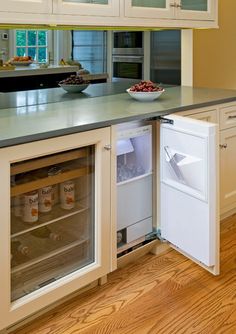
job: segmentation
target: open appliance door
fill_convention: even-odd
[[[219,164],[218,157],[218,132],[216,124],[205,122],[184,117],[168,115],[164,118],[164,122],[161,124],[160,141],[161,139],[160,158],[160,186],[161,233],[163,238],[170,242],[173,247],[196,262],[215,275],[219,273],[219,226],[218,203],[218,168]]]

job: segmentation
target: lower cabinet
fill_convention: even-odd
[[[1,220],[2,218],[0,241],[1,282],[0,291],[1,298],[0,311],[0,330],[43,308],[65,296],[104,276],[111,271],[111,247],[109,242],[103,242],[110,239],[110,151],[105,149],[110,142],[110,128],[105,128],[92,131],[1,149]]]
[[[235,127],[220,131],[220,169],[221,173],[220,192],[220,198],[221,214],[224,214],[234,209],[235,209],[236,203],[236,160],[235,156],[236,146],[236,127]]]

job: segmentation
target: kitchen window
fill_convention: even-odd
[[[46,30],[25,30],[19,29],[21,30],[15,30],[15,43],[14,48],[15,46],[15,50],[14,54],[17,56],[31,56],[33,60],[40,63],[47,62],[48,60],[48,31]]]
[[[107,54],[106,56],[107,40],[106,42],[107,36],[106,31],[77,31],[73,30],[72,33],[72,59],[80,62],[83,68],[87,70],[92,73],[102,73],[107,71],[106,66],[107,68]]]

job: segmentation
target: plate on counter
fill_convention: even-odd
[[[31,60],[27,61],[11,61],[10,63],[15,66],[28,66],[32,64],[34,62]]]

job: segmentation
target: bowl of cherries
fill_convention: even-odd
[[[81,92],[86,89],[89,85],[90,84],[89,81],[85,81],[81,76],[75,75],[71,75],[71,76],[59,82],[59,86],[69,93],[77,93]]]
[[[138,83],[132,86],[128,89],[126,90],[129,95],[136,100],[145,102],[152,101],[158,98],[165,90],[160,86],[159,86],[151,81],[147,81],[143,80]]]

